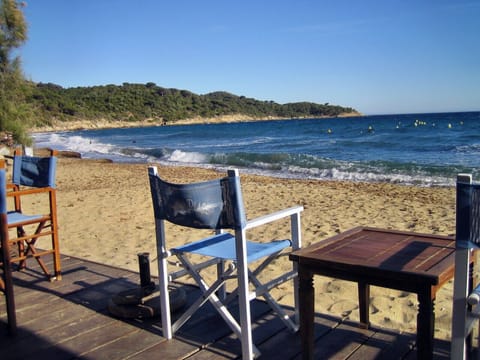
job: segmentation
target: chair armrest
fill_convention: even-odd
[[[43,187],[41,188],[31,188],[21,189],[19,190],[14,188],[13,187],[11,191],[7,191],[7,196],[10,197],[20,197],[20,196],[33,194],[46,193],[54,191],[54,189],[49,187]]]
[[[300,214],[304,210],[303,206],[295,206],[290,208],[289,208],[272,213],[247,221],[245,229],[250,229],[262,225],[296,214]]]

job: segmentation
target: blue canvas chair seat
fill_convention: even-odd
[[[261,295],[289,329],[298,331],[298,290],[296,264],[290,264],[292,270],[264,283],[259,280],[260,273],[286,249],[299,249],[301,244],[300,214],[303,209],[302,205],[275,212],[252,220],[247,220],[244,209],[239,177],[237,169],[229,171],[228,176],[217,180],[185,184],[172,184],[160,179],[156,167],[149,167],[149,176],[155,219],[158,258],[162,330],[165,338],[171,339],[174,333],[204,304],[209,301],[241,341],[243,359],[250,359],[261,354],[252,341],[250,301]],[[191,276],[203,294],[172,324],[168,292],[168,283],[186,275]],[[247,230],[284,218],[290,219],[290,239],[265,242],[247,241]],[[165,221],[181,226],[199,229],[209,229],[215,231],[215,235],[196,241],[168,249],[165,225]],[[272,288],[291,279],[294,279],[295,312],[292,320],[282,308],[269,293]],[[209,284],[199,272],[212,266],[216,266],[216,279]],[[167,259],[175,255],[182,266],[181,270],[169,272]],[[236,320],[227,307],[234,300],[238,300],[240,323]],[[236,282],[236,288],[227,295],[225,289],[226,283],[231,280]],[[255,267],[249,267],[253,262]]]
[[[10,210],[7,214],[7,218],[9,226],[10,225],[14,225],[19,223],[23,223],[25,224],[30,223],[34,223],[36,222],[44,216],[40,215],[26,215],[19,212],[11,211]]]
[[[475,263],[475,251],[480,247],[480,184],[471,182],[473,177],[469,174],[460,174],[457,178],[456,201],[456,241],[455,264],[452,324],[451,359],[463,359],[467,358],[472,349],[472,331],[480,316],[480,284],[475,287],[474,280]]]
[[[230,260],[234,262],[237,260],[237,255],[235,245],[235,236],[229,233],[223,233],[202,240],[171,249],[172,254],[185,253],[193,253],[201,255],[213,257],[225,260]],[[252,262],[281,251],[291,246],[291,240],[282,240],[280,241],[273,241],[269,243],[261,243],[249,241],[246,242],[247,252],[247,262],[250,263]]]
[[[18,254],[12,256],[10,261],[19,264],[20,269],[26,267],[27,258],[35,258],[45,274],[51,280],[61,280],[61,271],[58,232],[56,201],[56,193],[55,180],[57,159],[55,151],[51,151],[51,155],[43,157],[22,155],[21,151],[16,150],[14,157],[11,183],[7,185],[7,198],[14,204],[8,207],[7,220],[9,229],[15,231],[18,237],[9,237],[10,246],[17,245]],[[43,214],[25,212],[26,202],[34,202],[44,202],[47,209]],[[42,258],[49,255],[53,257],[53,275]],[[42,249],[37,249],[37,242],[41,242]],[[40,239],[48,239],[46,242]]]

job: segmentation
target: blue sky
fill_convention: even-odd
[[[200,1],[196,0],[28,0],[24,11],[29,27],[29,39],[20,50],[25,76],[36,82],[50,82],[66,87],[153,82],[160,86],[188,90],[198,94],[220,91],[281,103],[304,101],[350,106],[365,114],[378,114],[480,110],[480,0],[289,0]]]

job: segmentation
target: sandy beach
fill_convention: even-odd
[[[60,157],[57,173],[57,199],[59,215],[60,247],[61,253],[138,271],[137,256],[138,252],[149,252],[152,261],[151,270],[153,275],[157,275],[154,223],[147,173],[148,164],[121,164],[100,160],[90,160]],[[241,179],[248,219],[294,205],[303,205],[302,226],[303,246],[308,245],[356,226],[362,225],[445,235],[452,235],[455,230],[455,194],[453,188],[424,188],[398,185],[282,179],[241,174]],[[417,299],[415,295],[376,287],[371,288],[371,320],[373,324],[412,332],[416,330]],[[315,276],[316,311],[337,316],[347,316],[353,320],[358,320],[357,284]],[[436,310],[436,337],[445,339],[450,336],[452,293],[453,284],[450,282],[437,293]],[[187,182],[216,178],[224,175],[212,170],[182,167],[169,167],[159,166],[159,172],[163,178],[175,182]],[[288,234],[288,221],[266,226],[252,234],[260,236],[264,239],[283,238]],[[194,232],[172,231],[172,245],[195,239],[202,235]],[[292,304],[292,288],[289,283],[274,293],[283,303]],[[272,271],[278,272],[290,264],[286,257],[275,264]]]

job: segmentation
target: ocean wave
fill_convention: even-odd
[[[196,164],[205,163],[207,156],[204,154],[199,153],[195,152],[186,152],[179,150],[174,150],[170,155],[167,161],[183,163],[187,163],[191,164],[192,163]]]
[[[323,168],[302,168],[293,166],[289,168],[289,172],[296,178],[305,178],[321,180],[365,182],[384,182],[396,184],[423,186],[454,186],[454,181],[451,177],[437,176],[427,176],[423,174],[414,175],[406,173],[386,173],[375,171],[366,171],[366,169],[351,170],[347,170],[341,167]]]
[[[159,161],[172,163],[222,168],[237,167],[247,172],[286,178],[303,178],[325,180],[341,180],[371,182],[386,182],[400,184],[426,186],[452,186],[457,173],[464,172],[467,168],[457,167],[426,166],[417,164],[379,161],[361,162],[344,161],[319,157],[311,155],[276,153],[278,154],[244,153],[246,152],[226,154],[221,153],[209,154],[189,153],[176,150],[170,153],[166,151]]]
[[[454,147],[455,151],[459,152],[460,153],[469,153],[467,154],[475,153],[475,155],[476,155],[480,154],[480,144],[474,143],[476,144],[462,145],[456,146]],[[478,139],[478,135],[477,134],[476,139]]]
[[[107,158],[116,161],[145,161],[145,157],[142,151],[134,150],[128,148],[124,148],[113,144],[102,142],[94,138],[77,135],[73,135],[67,131],[63,133],[40,133],[34,135],[35,145],[37,147],[53,148],[59,150],[66,150],[80,153],[83,158]]]
[[[114,161],[127,162],[159,163],[169,165],[187,165],[220,169],[238,167],[243,172],[261,174],[280,177],[393,183],[426,186],[453,186],[457,174],[463,172],[471,173],[476,178],[480,177],[479,155],[480,145],[476,136],[480,130],[477,114],[461,114],[438,114],[375,116],[350,119],[321,119],[197,126],[181,126],[129,129],[109,129],[94,131],[76,131],[52,133],[38,133],[33,135],[36,147],[48,147],[79,152],[84,158],[108,158]],[[375,130],[368,132],[370,126]]]
[[[41,147],[50,147],[62,150],[67,149],[71,151],[75,151],[81,153],[88,153],[111,154],[115,148],[113,145],[100,142],[93,138],[90,138],[77,135],[70,135],[67,133],[47,133],[45,134],[36,134],[34,137],[36,146]]]
[[[246,172],[286,178],[302,178],[326,180],[341,180],[371,182],[386,182],[402,184],[429,186],[453,186],[455,174],[464,170],[457,167],[451,169],[433,166],[427,167],[416,164],[380,161],[360,162],[332,159],[309,154],[269,153],[236,152],[230,153],[207,153],[177,149],[161,148],[152,148],[146,149],[130,147],[120,148],[108,143],[103,143],[91,138],[72,134],[38,134],[35,138],[37,146],[47,145],[54,148],[80,152],[83,157],[92,158],[106,157],[115,161],[146,162],[157,162],[169,165],[185,165],[220,168],[237,167]]]

